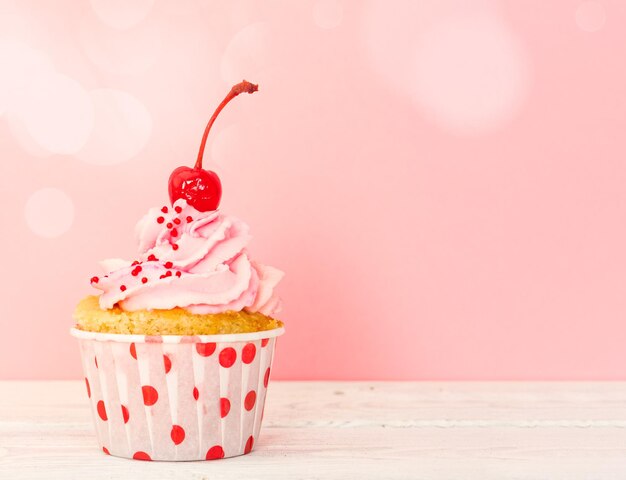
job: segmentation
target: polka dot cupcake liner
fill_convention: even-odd
[[[285,330],[281,329],[243,334],[186,336],[150,336],[95,333],[72,329],[71,334],[78,339],[82,358],[86,392],[90,401],[97,438],[103,453],[140,460],[182,461],[219,459],[250,453],[259,437],[276,340]]]

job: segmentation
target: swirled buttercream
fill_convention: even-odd
[[[161,309],[183,308],[193,313],[205,314],[244,310],[261,313],[271,316],[280,311],[281,302],[273,290],[284,274],[278,269],[251,261],[246,248],[250,240],[249,228],[243,221],[216,211],[200,212],[180,199],[172,207],[152,208],[139,222],[136,228],[139,244],[139,255],[135,261],[111,259],[101,262],[106,275],[92,279],[92,285],[102,291],[99,300],[101,308],[108,309],[117,304],[124,310]]]

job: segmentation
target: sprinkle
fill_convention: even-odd
[[[142,270],[142,267],[140,266],[136,266],[131,272],[131,273],[133,276],[137,276]]]
[[[97,283],[99,282],[99,278],[96,276],[95,276],[91,278],[91,283]]]
[[[179,271],[177,271],[176,274],[177,277],[181,277],[181,272]]]
[[[156,261],[158,260],[156,256],[153,254],[151,254],[149,255],[147,260],[150,261]]]
[[[189,223],[193,221],[193,218],[191,216],[187,216],[186,219],[187,222]]]
[[[136,261],[133,261],[131,265],[134,266],[139,264],[141,262],[134,260]]]
[[[162,279],[166,278],[166,275],[160,275],[160,277],[158,278]]]
[[[168,270],[165,275],[167,277],[172,276],[172,274],[171,270]]]
[[[165,220],[164,217],[160,216],[156,219],[157,223],[162,224],[164,221]]]
[[[180,213],[182,212],[182,208],[180,206],[176,206],[175,209],[176,213]]]
[[[144,276],[141,280],[144,284],[148,282],[148,279],[145,277]]]
[[[166,225],[167,228],[170,229],[174,226],[173,225],[171,222],[168,222]]]
[[[178,244],[172,244],[172,249],[176,251],[176,249],[177,251],[179,247]]]
[[[122,292],[126,290],[126,286],[125,285],[121,285],[120,288],[120,289]]]
[[[173,267],[173,263],[170,261],[168,261],[164,264],[165,268],[169,268],[168,269]]]
[[[178,232],[176,228],[173,228],[171,231],[171,235],[175,237],[176,236],[178,235]]]
[[[178,218],[176,218],[172,221],[177,225],[179,225],[181,222],[182,221]]]
[[[168,213],[168,209],[167,206],[163,206],[161,210],[164,213]]]

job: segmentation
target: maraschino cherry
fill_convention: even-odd
[[[196,162],[193,168],[182,166],[175,169],[169,177],[169,195],[172,203],[181,198],[185,199],[189,205],[202,212],[216,210],[219,205],[221,197],[221,183],[216,173],[202,168],[203,155],[209,132],[214,122],[221,111],[232,99],[244,92],[251,94],[258,90],[258,86],[245,80],[238,84],[234,85],[228,94],[219,105],[211,117],[204,132]]]

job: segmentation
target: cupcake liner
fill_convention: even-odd
[[[185,336],[166,335],[154,336],[97,333],[72,329],[71,333],[79,342],[87,391],[98,441],[104,452],[115,456],[145,460],[183,461],[225,458],[250,453],[259,436],[276,339],[285,329],[281,329],[242,334]]]

